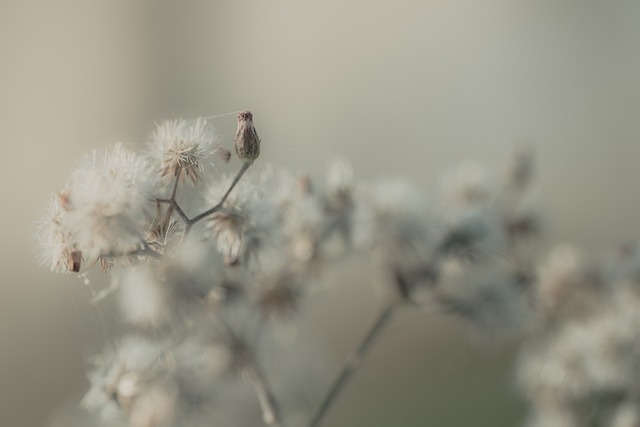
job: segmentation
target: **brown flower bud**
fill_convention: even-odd
[[[248,111],[244,111],[237,114],[237,128],[234,140],[236,151],[240,159],[249,164],[259,157],[260,151],[260,139],[254,127],[252,113]]]
[[[69,252],[67,260],[67,271],[76,273],[80,271],[82,258],[82,253],[78,250],[74,250]]]

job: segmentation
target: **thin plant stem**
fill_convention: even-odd
[[[352,376],[357,370],[368,353],[372,346],[379,337],[384,328],[389,322],[396,305],[390,305],[382,311],[374,322],[356,350],[350,355],[342,369],[332,385],[309,423],[309,427],[316,427],[320,426],[324,418],[335,401]]]
[[[274,395],[267,383],[263,375],[260,371],[255,363],[253,363],[243,371],[248,381],[252,384],[261,408],[263,422],[267,425],[277,427],[282,427],[282,424],[278,406]]]
[[[177,207],[176,196],[179,182],[181,174],[181,169],[178,169],[170,199],[171,203],[169,205],[166,212],[165,217],[161,224],[161,230],[167,230],[174,212],[176,205]]]
[[[193,218],[189,221],[189,225],[192,225],[199,221],[205,217],[219,210],[226,200],[231,192],[249,167],[252,163],[244,162],[242,167],[232,182],[230,186],[219,202],[212,208],[200,214]]]
[[[155,198],[154,200],[159,203],[166,203],[170,205],[169,215],[171,215],[171,211],[174,209],[186,225],[185,233],[183,238],[186,238],[189,234],[192,227],[197,222],[221,209],[224,203],[241,178],[251,165],[252,163],[248,162],[244,162],[241,168],[233,180],[231,184],[219,202],[214,206],[208,210],[190,219],[181,208],[175,199],[177,191],[178,183],[180,176],[180,170],[173,187],[171,198],[167,199],[161,198]]]
[[[215,206],[208,210],[198,215],[191,219],[187,219],[186,221],[185,239],[189,234],[192,226],[199,221],[221,209],[224,203],[241,178],[247,170],[252,164],[248,162],[244,162],[241,168],[233,180],[230,186],[225,193],[219,202]]]
[[[176,177],[172,191],[170,200],[176,201],[175,200],[180,177],[182,172],[182,168],[178,168],[177,172]]]
[[[182,209],[177,203],[174,199],[171,204],[171,205],[175,210],[183,221],[188,224],[189,223],[189,219]]]
[[[395,309],[398,304],[390,304],[380,313],[355,351],[349,357],[309,423],[309,427],[319,427],[331,407],[352,376],[357,370],[368,353],[372,346],[379,337],[384,328],[389,322]],[[436,266],[445,249],[444,243],[438,246],[432,255],[431,258],[424,268],[419,271],[414,272],[416,278],[428,279],[431,285],[435,285],[438,279],[438,275]],[[405,283],[397,283],[398,286],[409,286]],[[408,291],[405,289],[399,289],[403,293]],[[398,278],[404,282],[405,278]],[[411,301],[405,298],[406,303]]]
[[[253,387],[259,402],[262,414],[263,422],[267,425],[275,427],[283,427],[283,424],[277,400],[258,364],[255,359],[248,351],[248,350],[235,333],[223,319],[216,315],[213,318],[219,330],[226,338],[230,342],[234,345],[243,349],[244,366],[242,369],[242,374],[247,381],[250,382]]]

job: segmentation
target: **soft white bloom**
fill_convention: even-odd
[[[63,226],[63,218],[66,213],[62,206],[61,199],[65,195],[61,193],[52,195],[47,217],[38,224],[36,235],[40,244],[40,260],[42,264],[57,272],[79,272],[82,255],[72,234],[68,227]]]
[[[435,304],[436,308],[461,317],[467,320],[482,333],[487,332],[495,333],[500,332],[510,333],[519,332],[528,314],[524,297],[505,262],[497,265],[483,265],[470,267],[459,260],[449,260],[443,263],[440,280],[437,287],[425,293],[427,308]],[[419,290],[416,296],[417,301],[421,296]]]
[[[169,182],[177,178],[179,174],[184,174],[195,184],[201,177],[204,167],[210,157],[214,154],[213,145],[215,138],[212,128],[208,126],[207,121],[202,118],[191,120],[170,120],[159,123],[148,145],[148,152],[153,161],[153,166],[165,181]]]
[[[161,346],[137,337],[129,337],[121,342],[118,347],[104,353],[94,361],[95,368],[89,375],[91,387],[82,401],[83,406],[99,414],[103,420],[112,422],[126,419],[126,412],[130,410],[138,395],[142,393],[154,379],[161,376],[164,370],[161,364],[163,350]]]
[[[229,373],[233,363],[233,354],[228,342],[216,337],[215,339],[209,338],[207,343],[200,342],[192,337],[189,337],[179,346],[173,352],[174,358],[176,365],[176,369],[180,371],[184,382],[187,383],[189,388],[203,394],[210,393],[216,382],[223,376]]]
[[[579,412],[580,405],[591,405],[596,398],[599,402],[599,411],[614,411],[621,397],[634,397],[639,395],[640,389],[637,379],[640,374],[640,313],[640,295],[633,284],[617,283],[610,292],[593,294],[588,288],[578,288],[578,293],[565,295],[564,299],[577,300],[584,298],[581,293],[586,293],[586,299],[598,299],[593,304],[580,306],[580,316],[565,317],[553,328],[542,328],[527,344],[521,352],[518,374],[521,386],[527,395],[541,411],[545,411],[545,405],[552,403],[563,405],[567,411],[575,411],[576,415],[589,416],[594,414]],[[565,268],[572,265],[574,269],[579,263],[576,257],[567,251],[556,256],[564,259]],[[616,422],[623,426],[625,421],[635,419],[638,415],[625,411],[615,414]],[[569,277],[576,286],[574,273],[570,273]],[[579,423],[586,426],[588,418]]]
[[[418,191],[404,180],[393,180],[381,182],[363,189],[358,197],[354,219],[354,240],[357,247],[365,251],[373,251],[374,261],[379,270],[377,276],[381,280],[381,297],[387,303],[393,303],[410,297],[414,288],[424,280],[431,281],[432,263],[434,252],[429,220],[430,215]]]
[[[566,317],[570,318],[588,316],[595,310],[599,310],[602,305],[601,299],[606,296],[607,289],[603,280],[593,267],[589,265],[582,254],[573,246],[564,244],[556,247],[552,250],[546,261],[539,269],[539,280],[535,288],[535,302],[538,313],[542,320],[555,320]]]
[[[344,244],[343,246],[349,247],[353,244],[354,236],[354,219],[359,189],[355,179],[353,168],[349,162],[344,159],[340,159],[330,162],[326,180],[326,187],[323,197],[324,210],[328,217],[328,233],[340,236]]]
[[[95,152],[72,174],[68,187],[67,211],[60,222],[69,231],[85,257],[95,259],[101,256],[118,255],[140,248],[144,241],[144,236],[148,227],[148,206],[151,188],[147,176],[148,166],[144,159],[134,153],[127,150],[119,143],[102,154]]]
[[[308,262],[315,258],[318,254],[320,241],[328,231],[328,214],[323,208],[320,201],[313,192],[302,191],[294,188],[288,202],[282,206],[282,223],[281,227],[287,244],[288,253],[292,255],[294,260],[302,262]]]
[[[444,176],[442,182],[441,186],[447,202],[451,204],[453,208],[464,208],[484,203],[488,200],[491,193],[487,180],[486,170],[481,163],[473,161],[468,161]]]
[[[350,203],[350,199],[355,186],[355,177],[352,165],[345,159],[337,159],[332,161],[329,165],[326,181],[327,185],[326,192],[330,207],[335,209],[340,207],[345,204]]]
[[[489,209],[481,207],[475,207],[465,211],[455,219],[451,221],[440,248],[444,254],[451,255],[464,259],[473,261],[491,256],[502,255],[504,252],[506,240],[500,219],[492,212]]]
[[[177,393],[173,388],[155,385],[139,395],[132,403],[129,416],[129,427],[169,427],[174,425],[177,400]]]
[[[639,402],[629,400],[618,405],[612,418],[610,426],[613,427],[638,427],[640,424],[640,415]]]
[[[170,314],[170,304],[168,300],[169,296],[163,286],[153,274],[148,266],[138,266],[133,268],[118,272],[120,276],[118,291],[121,307],[127,320],[133,323],[145,326],[154,326],[167,319]]]
[[[637,299],[631,304],[615,304],[610,310],[595,318],[580,322],[571,322],[549,338],[545,345],[532,346],[524,353],[520,370],[521,380],[528,390],[553,392],[567,401],[574,401],[607,392],[637,390],[636,379],[640,372],[640,364],[636,363],[640,355],[640,317],[637,313]]]
[[[282,225],[277,225],[286,213],[295,192],[295,182],[289,174],[277,171],[270,167],[264,167],[250,172],[240,181],[226,200],[220,210],[212,214],[206,221],[210,234],[215,241],[219,251],[224,255],[228,264],[235,264],[247,256],[254,256],[265,250],[279,250],[282,243]],[[211,186],[208,193],[207,200],[209,206],[217,205],[231,184],[234,177],[230,175],[224,177]]]
[[[431,218],[426,206],[419,191],[405,180],[397,179],[388,180],[366,186],[361,193],[355,224],[356,228],[355,232],[356,242],[359,246],[396,245],[416,240],[421,241],[426,239],[426,226]]]

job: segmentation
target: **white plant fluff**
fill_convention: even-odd
[[[96,301],[114,294],[129,332],[92,360],[91,387],[82,402],[98,426],[158,427],[220,425],[320,426],[347,383],[400,306],[459,316],[487,336],[505,332],[519,336],[524,344],[518,367],[518,383],[532,410],[525,423],[530,426],[639,426],[640,400],[640,246],[631,246],[607,268],[586,262],[577,249],[564,245],[539,264],[536,251],[541,221],[524,203],[533,171],[531,153],[519,152],[500,182],[490,186],[484,169],[471,162],[450,175],[444,186],[446,202],[426,201],[419,188],[400,178],[371,183],[358,180],[350,163],[342,158],[331,163],[324,181],[259,163],[260,142],[250,111],[237,112],[237,130],[233,140],[239,171],[230,174],[212,166],[215,155],[226,163],[232,155],[206,118],[171,120],[158,124],[140,155],[120,144],[84,157],[65,185],[51,196],[48,214],[37,226],[42,264],[56,272],[84,273],[98,264],[111,279],[97,294]],[[326,391],[318,387],[318,357],[292,352],[296,320],[339,265],[364,258],[372,268],[380,302],[380,313]]]

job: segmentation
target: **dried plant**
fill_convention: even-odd
[[[639,310],[640,250],[628,250],[623,261],[606,273],[587,263],[572,249],[559,249],[539,268],[537,257],[541,220],[527,205],[526,195],[533,176],[531,152],[518,152],[506,175],[494,186],[489,185],[478,165],[464,165],[445,180],[445,199],[440,205],[427,206],[418,189],[399,179],[372,183],[357,181],[348,161],[333,162],[324,183],[259,164],[260,142],[250,111],[238,112],[234,147],[241,166],[236,174],[221,176],[211,161],[229,162],[230,150],[217,142],[214,130],[205,119],[166,121],[158,125],[142,155],[118,145],[85,158],[63,189],[52,197],[49,215],[39,226],[43,263],[54,271],[79,273],[99,264],[112,279],[97,297],[114,294],[131,332],[94,359],[90,388],[82,403],[102,425],[140,427],[254,425],[293,426],[319,426],[400,305],[451,313],[488,332],[509,331],[525,336],[517,377],[532,408],[529,426],[640,426],[638,376],[640,369]],[[326,272],[356,256],[370,258],[380,290],[380,313],[328,390],[300,390],[298,375],[285,360],[291,338],[281,331],[294,323],[318,289],[327,285]],[[313,376],[312,360],[300,358]]]

